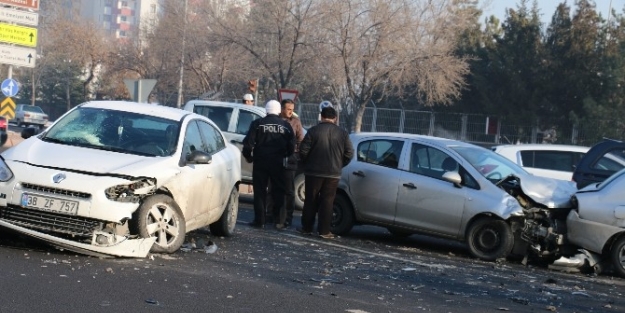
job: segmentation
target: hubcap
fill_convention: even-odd
[[[491,250],[497,248],[497,246],[499,242],[499,236],[497,232],[493,229],[491,228],[485,228],[487,229],[483,229],[478,238],[477,238],[480,246],[484,248],[486,250]]]

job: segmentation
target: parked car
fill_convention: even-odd
[[[16,107],[14,121],[18,127],[32,125],[41,128],[45,126],[48,120],[48,116],[39,106],[23,104],[18,104]]]
[[[222,131],[227,139],[241,150],[243,145],[242,143],[252,121],[266,116],[266,112],[264,108],[256,106],[225,102],[201,100],[192,100],[185,104],[184,109],[210,118]],[[298,171],[295,178],[295,208],[302,210],[305,198],[305,177],[302,172]],[[253,164],[248,162],[242,157],[241,165],[242,181],[248,184],[252,184],[252,174]]]
[[[573,183],[531,175],[514,163],[491,150],[460,141],[417,135],[397,133],[361,133],[350,135],[356,155],[343,170],[334,204],[332,232],[336,234],[347,234],[355,224],[372,224],[385,227],[393,234],[400,236],[422,233],[466,242],[472,255],[483,260],[493,260],[510,255],[526,255],[531,252],[543,256],[558,254],[563,245],[563,238],[566,231],[563,225],[571,206],[570,197],[576,190]]]
[[[507,158],[523,168],[530,173],[539,176],[570,181],[574,170],[579,161],[589,149],[588,147],[569,145],[547,144],[518,144],[516,145],[499,145],[492,147],[493,151]]]
[[[184,243],[185,233],[208,225],[215,236],[231,236],[234,230],[238,211],[238,185],[240,181],[240,153],[235,146],[229,144],[217,126],[206,117],[178,109],[149,104],[112,101],[94,101],[79,105],[65,114],[39,135],[32,136],[36,131],[31,127],[21,131],[26,140],[3,153],[0,171],[0,226],[46,241],[56,246],[88,254],[134,257],[145,257],[149,251],[160,253],[173,253]]]
[[[0,146],[3,146],[6,142],[8,138],[8,132],[7,134],[8,127],[8,123],[7,119],[3,116],[0,116]]]
[[[625,142],[617,140],[605,139],[591,147],[586,154],[577,165],[573,174],[573,179],[576,183],[578,188],[580,189],[590,184],[602,182],[613,174],[625,167]]]
[[[570,212],[567,219],[568,239],[571,243],[598,254],[607,259],[619,276],[625,277],[625,193],[625,169],[614,174],[601,183],[589,185],[577,192],[573,197],[574,210]]]

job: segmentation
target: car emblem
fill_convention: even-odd
[[[60,173],[55,175],[54,175],[52,179],[54,183],[58,184],[59,183],[66,179],[66,175],[64,173]]]

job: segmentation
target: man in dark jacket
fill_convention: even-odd
[[[302,217],[302,228],[298,230],[304,234],[311,234],[314,225],[317,211],[319,216],[317,227],[317,231],[322,238],[330,239],[335,237],[330,231],[332,216],[333,203],[342,169],[351,161],[354,151],[349,135],[346,131],[335,124],[337,113],[333,107],[329,106],[321,109],[321,122],[309,130],[300,145],[299,150],[300,157],[303,161],[305,178],[305,199]]]
[[[271,180],[272,190],[272,198],[274,203],[273,216],[277,229],[284,229],[286,214],[283,206],[285,193],[284,168],[283,161],[294,153],[294,133],[290,124],[278,116],[282,110],[279,101],[269,100],[265,106],[267,115],[263,118],[254,120],[251,124],[247,134],[243,141],[242,153],[246,160],[254,163],[253,167],[254,209],[255,216],[254,221],[249,224],[260,229],[264,227],[268,184]]]

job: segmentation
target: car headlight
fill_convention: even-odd
[[[107,198],[114,201],[125,202],[133,202],[137,203],[144,197],[148,195],[153,194],[156,190],[156,179],[152,178],[139,178],[136,180],[126,184],[122,184],[110,187],[105,190],[105,194]]]
[[[9,181],[9,180],[13,178],[14,175],[8,166],[4,161],[4,160],[0,158],[0,181],[3,182]]]

